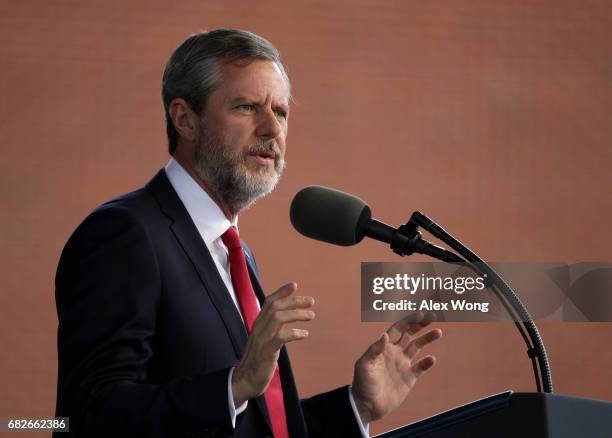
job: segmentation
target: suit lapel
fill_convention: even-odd
[[[253,260],[253,256],[250,250],[245,243],[241,241],[243,247],[246,255],[246,260],[251,282],[253,287],[253,289],[261,307],[263,306],[265,299],[265,295],[259,281],[259,277],[257,269]]]
[[[173,222],[170,228],[195,268],[202,282],[204,287],[225,325],[237,358],[241,357],[247,341],[248,335],[238,310],[219,274],[212,258],[194,223],[168,179],[163,168],[156,175],[146,186],[158,201],[160,208]],[[247,264],[253,288],[261,306],[265,298],[264,294],[257,277],[256,270],[251,264],[252,256],[248,250]],[[256,398],[255,400],[271,432],[272,428],[265,400],[263,395]]]
[[[173,222],[170,228],[195,268],[215,308],[223,320],[237,357],[240,358],[247,341],[247,335],[244,325],[236,307],[219,274],[212,258],[193,221],[168,180],[163,168],[146,186],[153,194],[157,200],[161,209]]]

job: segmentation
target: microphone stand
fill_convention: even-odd
[[[485,262],[477,255],[428,217],[418,211],[413,213],[408,223],[396,229],[374,219],[369,219],[364,228],[364,235],[372,238],[390,243],[394,252],[402,256],[418,253],[425,254],[437,259],[453,264],[469,262],[471,268],[481,275],[486,275],[496,295],[512,318],[527,347],[527,355],[531,360],[538,392],[542,392],[540,381],[540,374],[544,393],[553,393],[552,378],[549,361],[543,341],[540,334],[527,309],[507,283]],[[464,259],[450,251],[425,241],[418,230],[419,226],[426,230],[458,252]]]

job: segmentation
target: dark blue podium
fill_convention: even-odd
[[[509,391],[485,398],[450,410],[377,436],[379,438],[533,438],[612,438],[612,402],[602,401],[544,393],[515,393]]]

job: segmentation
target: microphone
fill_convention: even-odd
[[[290,220],[295,229],[304,236],[325,242],[343,246],[349,246],[360,242],[364,238],[366,225],[371,219],[371,211],[365,202],[357,197],[341,191],[326,187],[313,185],[303,188],[295,195],[290,208]]]
[[[367,237],[390,244],[392,249],[400,255],[410,255],[416,252],[429,255],[435,258],[452,263],[465,262],[460,257],[445,249],[432,244],[422,239],[420,233],[415,229],[409,230],[404,225],[398,229],[372,218],[371,210],[363,200],[353,195],[335,189],[314,185],[303,188],[295,195],[290,208],[290,220],[295,229],[304,236],[317,240],[343,246],[350,246],[359,243],[363,238]]]
[[[528,348],[528,353],[533,365],[538,391],[540,386],[537,364],[539,365],[545,392],[553,393],[552,380],[548,358],[540,335],[524,305],[502,278],[474,253],[430,219],[419,212],[414,212],[409,222],[397,229],[371,217],[371,210],[365,202],[356,196],[337,190],[321,186],[306,186],[295,195],[290,208],[290,220],[296,230],[306,237],[338,245],[347,246],[358,244],[365,236],[390,244],[394,252],[400,255],[410,255],[415,252],[425,254],[449,263],[466,263],[466,259],[473,267],[478,266],[477,270],[488,274],[502,303],[515,319],[512,309],[519,315],[518,321],[524,321],[526,335],[519,323],[515,323]],[[465,260],[454,253],[423,240],[417,226],[423,227],[463,256]]]

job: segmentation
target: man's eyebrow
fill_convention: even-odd
[[[252,98],[245,96],[240,96],[229,100],[229,105],[234,105],[247,102],[251,104],[258,105],[262,105],[262,102],[260,101],[256,98]],[[288,110],[290,107],[290,103],[288,102],[281,102],[276,106],[280,107],[285,108]]]
[[[257,103],[257,101],[256,99],[252,99],[245,96],[240,96],[233,99],[229,100],[229,103],[233,105],[234,104],[236,104],[246,102]]]

